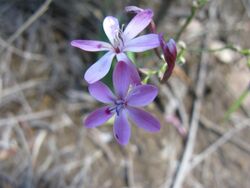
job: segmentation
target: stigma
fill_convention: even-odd
[[[118,117],[122,111],[125,107],[126,106],[126,102],[122,100],[117,100],[113,103],[115,104],[108,109],[110,112],[115,112],[117,115]]]
[[[124,44],[123,34],[122,30],[117,30],[115,34],[114,40],[113,42],[113,46],[115,53],[120,53],[122,51]]]

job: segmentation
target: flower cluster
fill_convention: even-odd
[[[164,40],[162,35],[157,34],[153,20],[153,11],[149,9],[142,9],[134,6],[126,7],[126,11],[136,14],[128,24],[125,29],[121,28],[117,18],[108,15],[103,22],[103,29],[110,43],[102,41],[92,40],[72,40],[71,45],[86,51],[94,52],[103,51],[107,51],[107,53],[91,66],[86,72],[84,76],[89,85],[89,93],[97,100],[107,105],[90,113],[84,121],[85,126],[89,128],[100,126],[114,116],[115,117],[113,130],[114,136],[119,144],[125,145],[129,142],[130,136],[130,125],[128,118],[134,122],[139,127],[150,132],[156,132],[160,130],[160,124],[158,120],[149,113],[139,108],[149,104],[154,100],[158,93],[157,87],[149,84],[142,84],[137,68],[130,60],[126,53],[129,52],[142,52],[159,47],[161,47],[165,60],[168,65],[168,72],[163,78],[169,77],[172,71],[176,57],[176,47],[175,42],[171,39],[167,44]],[[114,93],[103,83],[100,80],[108,74],[114,57],[116,56],[117,62],[113,71],[113,81]],[[152,33],[138,36],[148,25],[151,29]]]

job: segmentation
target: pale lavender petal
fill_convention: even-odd
[[[114,114],[110,111],[108,106],[104,106],[106,107],[99,108],[96,110],[90,113],[84,121],[84,125],[88,128],[93,128],[101,125],[110,119],[113,115]]]
[[[130,124],[129,123],[127,119],[125,111],[123,111],[123,112],[118,115],[120,116],[116,116],[113,129],[114,135],[116,139],[119,144],[124,145],[128,144],[130,138],[131,132]]]
[[[144,11],[144,10],[136,6],[126,6],[125,9],[126,12],[130,12],[137,13]]]
[[[109,43],[100,41],[90,40],[73,40],[71,43],[72,46],[79,48],[83,50],[92,52],[99,51],[107,51],[112,49],[112,47]]]
[[[141,83],[141,82],[139,74],[136,67],[130,60],[127,56],[127,55],[123,53],[120,53],[116,55],[116,56],[119,62],[120,61],[124,61],[129,66],[131,78],[131,84],[136,85],[142,84]]]
[[[117,35],[118,34],[120,29],[119,26],[119,22],[117,18],[110,16],[108,16],[104,19],[103,24],[103,28],[109,40],[112,44],[114,44],[114,40]]]
[[[143,35],[139,37],[138,37],[126,42],[125,45],[124,51],[139,52],[141,52],[158,47],[160,44],[159,38],[158,34],[146,34],[148,35]]]
[[[148,26],[152,19],[153,15],[153,14],[152,10],[147,9],[137,14],[129,23],[124,31],[125,39],[125,40],[129,40],[135,37],[136,36],[143,30]]]
[[[131,119],[135,122],[137,126],[146,130],[147,131],[152,132],[156,132],[160,130],[160,123],[157,119],[147,112],[143,110],[137,108],[129,107],[128,109],[127,107],[128,114]]]
[[[94,83],[94,82],[98,81],[104,77],[108,72],[110,69],[112,63],[113,57],[116,55],[112,52],[108,52],[89,68],[86,72],[84,76],[85,80],[90,84]]]
[[[135,86],[129,93],[126,100],[128,105],[131,106],[141,107],[149,104],[150,103],[154,100],[158,93],[158,88],[152,85],[137,85],[139,86]]]
[[[89,93],[97,100],[104,103],[112,103],[115,99],[115,98],[113,94],[109,88],[104,84],[101,82],[99,81],[89,85],[88,90],[89,88]]]
[[[131,73],[128,64],[123,61],[119,61],[116,66],[113,73],[113,83],[116,95],[123,99],[124,99],[127,94],[128,89],[130,84],[131,78]]]
[[[175,39],[170,38],[168,42],[166,44],[166,49],[167,47],[169,51],[175,58],[177,54],[177,52],[176,44],[174,40]]]

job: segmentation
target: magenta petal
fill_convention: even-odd
[[[123,110],[123,112],[118,115],[120,116],[116,116],[113,129],[114,135],[116,139],[119,144],[124,145],[128,144],[130,138],[131,132],[130,124],[129,123],[126,116],[126,114]]]
[[[99,51],[107,51],[111,49],[112,47],[109,43],[100,41],[88,40],[73,40],[71,43],[72,46],[79,48],[83,50],[92,52]]]
[[[149,25],[153,16],[153,12],[151,10],[147,9],[137,14],[129,23],[124,31],[125,39],[128,40],[134,38],[136,36]]]
[[[164,54],[165,60],[166,60],[168,65],[170,64],[174,64],[176,60],[177,52],[176,44],[174,40],[171,38],[165,45],[164,50]]]
[[[163,76],[162,81],[166,81],[171,75],[175,66],[175,63],[177,55],[177,50],[175,41],[172,39],[170,39],[163,48],[164,55],[165,61],[166,61],[168,66],[166,71],[165,72]],[[162,47],[162,44],[161,45]]]
[[[112,62],[112,60],[115,54],[112,52],[108,52],[89,68],[86,72],[84,76],[85,80],[90,84],[94,83],[94,82],[98,81],[104,77],[108,72],[110,69]]]
[[[142,128],[147,131],[150,132],[156,132],[160,130],[160,124],[158,120],[150,114],[147,112],[143,110],[136,108],[132,107],[128,107],[130,108],[127,108],[129,116],[132,120],[133,121],[135,122],[138,127]]]
[[[159,33],[158,35],[159,37],[159,41],[162,49],[164,52],[165,46],[165,42],[166,44],[164,37],[163,38],[163,33]]]
[[[147,105],[153,101],[154,100],[158,93],[158,88],[152,85],[137,85],[139,86],[135,86],[129,93],[126,100],[128,105],[133,106],[139,107]]]
[[[109,111],[109,107],[108,106],[104,106],[106,107],[99,108],[96,110],[90,113],[85,120],[84,123],[87,128],[93,128],[101,125],[110,119],[113,115],[114,114]]]
[[[117,32],[118,34],[120,30],[119,25],[119,20],[118,22],[117,18],[110,16],[108,16],[104,19],[103,24],[103,28],[109,40],[112,44],[114,44],[114,40],[117,35]]]
[[[112,103],[115,99],[115,98],[113,94],[109,88],[104,84],[101,82],[99,81],[89,85],[88,90],[89,88],[89,93],[97,100],[104,103]]]
[[[158,34],[149,34],[145,35],[135,38],[131,40],[126,43],[125,42],[125,46],[124,51],[139,52],[141,52],[158,47],[160,44],[159,38]]]
[[[128,65],[131,77],[131,84],[136,85],[142,84],[141,83],[141,82],[139,74],[136,67],[124,53],[119,53],[121,54],[117,54],[117,57],[118,61],[124,61]]]
[[[115,92],[120,98],[124,98],[127,94],[128,89],[129,87],[131,75],[130,75],[131,73],[128,64],[123,61],[119,61],[116,66],[113,73],[113,83],[115,91]]]

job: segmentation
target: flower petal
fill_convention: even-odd
[[[110,16],[108,16],[104,19],[103,24],[103,28],[109,40],[112,44],[114,44],[114,40],[117,35],[117,33],[118,33],[120,29],[119,26],[119,22],[117,18]]]
[[[116,55],[119,62],[120,61],[125,61],[123,62],[127,63],[128,66],[130,70],[129,69],[130,73],[131,79],[131,84],[136,85],[142,84],[141,83],[141,82],[139,74],[136,67],[130,60],[127,56],[127,55],[123,53],[120,53]]]
[[[137,14],[129,23],[124,31],[125,39],[128,40],[129,40],[135,37],[136,36],[143,30],[148,26],[152,19],[153,15],[153,11],[149,9],[147,9]]]
[[[88,90],[89,88],[89,93],[97,100],[104,103],[112,103],[115,99],[115,98],[113,94],[109,88],[104,84],[101,82],[99,81],[89,85]]]
[[[112,47],[109,43],[100,41],[90,40],[73,40],[71,43],[72,46],[79,48],[83,50],[92,52],[99,51],[107,51],[111,49],[112,49]]]
[[[139,107],[147,105],[153,101],[157,95],[158,93],[158,88],[152,85],[138,85],[133,88],[128,95],[127,99],[126,100],[128,105],[133,106]]]
[[[85,80],[90,84],[91,84],[101,79],[107,74],[110,69],[112,62],[112,60],[115,54],[112,52],[108,52],[89,68],[86,72],[84,76]]]
[[[177,54],[177,51],[176,44],[174,40],[175,39],[170,38],[168,42],[166,44],[166,48],[168,48],[170,53],[174,56],[178,55]]]
[[[160,44],[159,38],[158,34],[147,34],[133,39],[125,43],[125,46],[124,51],[139,52],[141,52],[158,47]]]
[[[99,108],[96,110],[90,113],[84,121],[85,126],[88,128],[93,128],[101,125],[110,119],[113,115],[113,113],[111,113],[108,106],[104,106],[106,107]]]
[[[131,73],[128,64],[123,61],[119,61],[116,66],[113,73],[113,83],[116,95],[123,99],[124,99],[127,94],[128,89],[130,84],[131,78]]]
[[[164,52],[165,46],[165,44],[166,42],[163,36],[163,33],[159,33],[158,35],[159,37],[159,41],[162,49]]]
[[[118,115],[120,116],[116,116],[113,129],[114,135],[116,139],[119,144],[124,145],[128,144],[130,138],[131,132],[130,124],[129,123],[127,119],[125,111],[123,111],[123,112]]]
[[[126,6],[125,9],[126,12],[129,12],[136,13],[136,14],[140,12],[144,11],[144,10],[136,6]]]
[[[135,122],[137,126],[144,129],[145,130],[149,132],[156,132],[160,130],[160,124],[158,120],[157,119],[147,112],[143,110],[137,108],[129,107],[128,109],[127,107],[128,114],[131,119]]]

